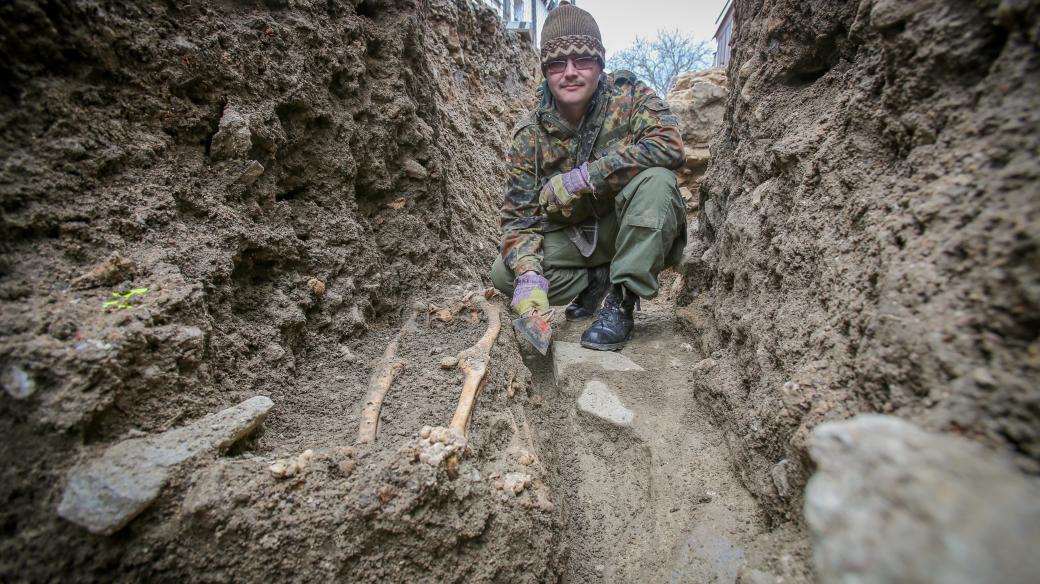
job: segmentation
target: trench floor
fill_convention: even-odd
[[[645,302],[642,311],[636,313],[636,334],[620,354],[639,367],[635,370],[613,355],[605,366],[596,362],[596,352],[583,353],[576,345],[589,322],[568,323],[557,317],[555,345],[547,358],[532,352],[524,356],[546,405],[534,422],[553,468],[552,485],[564,507],[569,557],[563,583],[611,582],[732,583],[769,534],[755,502],[733,473],[725,439],[691,393],[694,366],[700,359],[676,329],[672,308],[668,302]]]

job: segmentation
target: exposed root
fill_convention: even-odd
[[[370,443],[375,441],[378,432],[380,411],[384,398],[392,383],[400,374],[405,365],[403,361],[397,359],[396,355],[404,331],[414,331],[416,327],[416,319],[419,312],[425,310],[424,305],[415,305],[412,314],[395,337],[387,346],[382,356],[376,363],[369,381],[357,439],[357,443]]]
[[[453,430],[468,439],[468,425],[479,392],[483,384],[490,358],[490,352],[501,330],[501,320],[498,306],[490,303],[481,295],[473,295],[470,300],[483,311],[488,320],[488,326],[484,334],[475,345],[458,353],[458,367],[465,375],[462,391],[456,411],[449,426]]]

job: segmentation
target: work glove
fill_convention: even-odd
[[[547,313],[549,306],[547,295],[549,288],[549,281],[539,273],[532,271],[528,271],[517,277],[514,283],[515,288],[511,303],[512,308],[519,314],[524,315],[535,309],[541,314]]]
[[[547,181],[540,192],[539,203],[549,213],[559,212],[568,218],[571,214],[573,205],[575,200],[585,194],[593,192],[589,177],[588,166],[587,162],[567,172],[555,175]]]

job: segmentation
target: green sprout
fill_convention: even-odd
[[[107,311],[112,310],[122,310],[129,309],[133,307],[131,300],[134,296],[142,295],[148,292],[149,288],[132,289],[126,292],[112,292],[110,293],[115,299],[107,301],[103,303],[103,310]]]

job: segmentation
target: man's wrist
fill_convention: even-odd
[[[540,274],[543,272],[541,263],[536,257],[528,256],[518,261],[513,271],[517,277],[527,272],[534,272]]]

